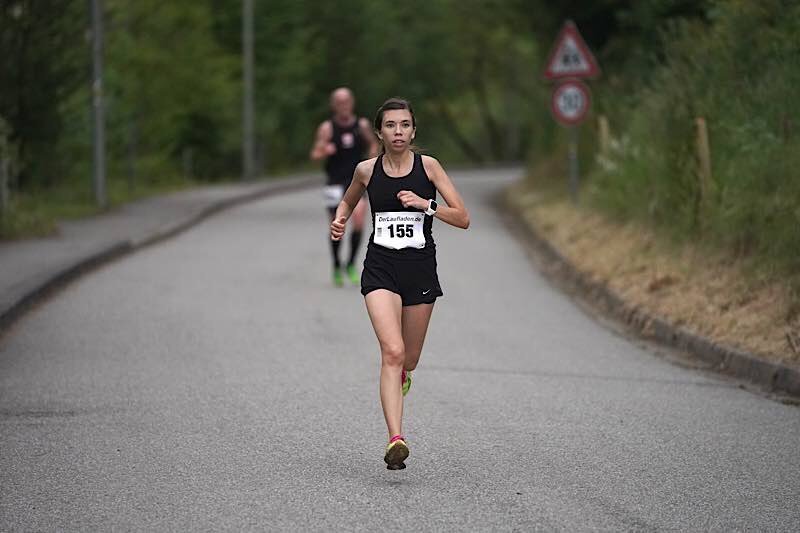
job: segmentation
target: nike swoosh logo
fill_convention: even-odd
[[[430,292],[430,289],[426,291],[422,291],[422,294],[425,295]]]

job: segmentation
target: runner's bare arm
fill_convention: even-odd
[[[446,223],[466,230],[470,224],[469,214],[460,195],[442,166],[435,158],[423,155],[422,159],[425,170],[429,178],[443,198],[447,205],[439,205],[434,216]],[[429,199],[424,199],[409,191],[401,191],[397,196],[405,207],[409,206],[425,211],[428,207]]]
[[[344,234],[346,223],[361,198],[369,183],[375,163],[376,158],[372,158],[361,162],[357,166],[352,181],[345,193],[342,200],[337,208],[334,218],[331,224],[331,238],[336,241],[340,240]]]
[[[376,157],[379,153],[379,144],[374,132],[369,121],[365,118],[361,118],[359,121],[359,125],[362,135],[368,144],[368,158]]]
[[[335,145],[331,141],[333,134],[333,129],[330,121],[326,119],[318,128],[315,135],[315,139],[310,152],[309,156],[311,160],[318,161],[323,159],[335,153],[336,149]]]

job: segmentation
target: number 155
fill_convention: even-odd
[[[413,224],[397,224],[395,225],[389,225],[388,228],[391,238],[402,238],[406,237],[410,238],[413,237]]]

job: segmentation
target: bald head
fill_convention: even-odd
[[[346,87],[341,87],[336,89],[331,93],[330,100],[331,109],[336,116],[342,120],[348,120],[352,118],[354,109],[355,100],[352,91]]]

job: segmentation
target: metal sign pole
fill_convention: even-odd
[[[578,202],[579,176],[578,144],[579,140],[579,131],[578,126],[569,126],[569,133],[570,136],[568,154],[569,182],[570,193],[574,204]]]
[[[591,97],[589,89],[580,79],[594,78],[600,75],[600,69],[593,55],[580,34],[574,22],[567,20],[563,26],[550,53],[544,75],[547,80],[560,82],[553,92],[551,99],[551,109],[556,120],[569,128],[568,161],[570,194],[574,203],[578,203],[579,191],[579,170],[578,149],[579,135],[578,124],[583,121],[591,106]]]
[[[107,203],[106,195],[105,138],[105,128],[103,86],[103,5],[102,0],[91,0],[92,28],[92,44],[93,72],[92,93],[94,124],[93,131],[94,143],[93,158],[94,162],[93,182],[96,202],[99,207],[105,208]]]
[[[243,72],[244,76],[243,85],[243,180],[250,180],[254,178],[254,85],[254,24],[253,19],[254,11],[253,0],[243,0],[243,9],[242,28],[243,38]]]

